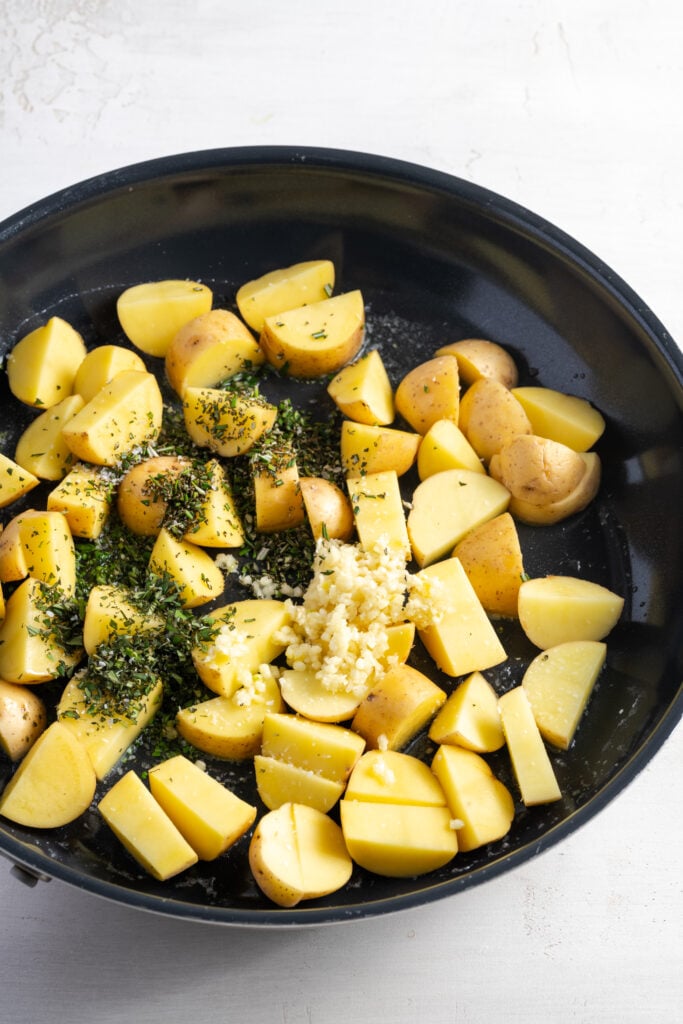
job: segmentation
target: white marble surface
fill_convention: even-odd
[[[650,304],[678,342],[683,338],[680,169],[683,8],[676,0],[381,0],[197,1],[192,5],[174,0],[0,0],[0,218],[57,189],[113,167],[176,152],[245,144],[301,144],[362,150],[424,163],[491,188],[545,216],[596,252]],[[332,1024],[336,1022],[523,1022],[527,1024],[636,1024],[679,1019],[683,1002],[681,727],[646,769],[596,820],[553,849],[503,877],[439,904],[375,920],[290,933],[239,932],[164,919],[109,904],[56,881],[25,889],[0,865],[0,1018],[16,1024],[215,1021]]]

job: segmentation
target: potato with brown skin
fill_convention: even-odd
[[[509,510],[516,519],[531,525],[548,525],[562,520],[581,511],[588,506],[598,493],[601,477],[601,464],[598,454],[591,452],[580,454],[586,470],[576,487],[565,497],[544,506],[536,506],[517,498],[511,498]]]
[[[152,481],[159,476],[177,476],[189,466],[189,460],[176,456],[156,456],[142,461],[133,466],[124,476],[120,482],[117,494],[117,509],[120,517],[125,526],[134,533],[141,536],[156,536],[161,529],[167,509],[167,501],[154,496]]]
[[[437,355],[453,355],[457,358],[461,381],[468,385],[481,378],[487,378],[497,380],[507,388],[512,388],[517,384],[518,376],[517,367],[512,357],[502,346],[486,339],[468,338],[443,346],[437,350]]]
[[[493,455],[501,449],[504,444],[518,435],[532,433],[531,425],[521,404],[503,384],[496,380],[482,377],[471,385],[461,399],[458,424],[470,444],[484,462],[488,463]]]
[[[363,343],[365,320],[363,297],[359,289],[265,318],[259,341],[266,358],[276,369],[291,376],[303,378],[315,378],[337,372],[357,355]]]
[[[395,406],[397,411],[417,433],[424,435],[437,420],[446,419],[458,422],[460,398],[458,364],[456,359],[450,355],[442,355],[420,364],[407,373],[397,387],[395,395]]]
[[[46,726],[47,718],[45,705],[41,698],[26,686],[8,682],[0,678],[0,749],[4,751],[12,761],[17,761],[26,754]]]
[[[299,486],[309,524],[313,535],[316,540],[323,537],[348,541],[354,533],[354,520],[352,506],[347,496],[336,484],[323,478],[311,477],[299,477]]]
[[[235,314],[225,309],[213,309],[197,317],[181,327],[174,337],[165,354],[165,369],[168,380],[175,392],[182,397],[187,387],[215,387],[223,381],[246,369],[261,365],[265,358],[263,352],[249,330]]]

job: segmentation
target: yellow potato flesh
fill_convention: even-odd
[[[381,665],[386,669],[396,664],[403,663],[407,660],[414,645],[415,633],[415,626],[413,622],[405,622],[391,625],[387,627],[386,634],[388,645],[386,651],[379,659]]]
[[[108,825],[131,856],[152,876],[162,881],[172,878],[197,863],[197,854],[187,842],[139,777],[133,771],[129,771],[113,785],[99,802],[98,810]]]
[[[417,455],[417,467],[420,480],[449,469],[464,469],[483,474],[485,470],[480,458],[469,443],[460,429],[453,420],[441,419],[433,423],[422,439]]]
[[[523,802],[528,806],[557,801],[562,795],[542,737],[534,718],[531,706],[523,687],[518,685],[499,698],[499,712],[507,746],[515,776]]]
[[[163,628],[163,621],[160,617],[147,614],[130,601],[127,591],[121,587],[102,583],[92,588],[88,596],[85,609],[83,625],[83,642],[85,650],[88,655],[92,654],[100,644],[105,643],[117,634],[134,635],[142,632],[153,631]]]
[[[243,370],[248,370],[263,364],[265,357],[257,342],[239,318],[227,309],[213,309],[184,324],[175,335],[165,354],[165,369],[168,380],[175,392],[182,397],[187,387],[214,387]]]
[[[46,502],[48,510],[61,512],[65,517],[71,533],[75,537],[94,539],[100,535],[109,514],[112,502],[112,489],[98,468],[78,462],[49,494]]]
[[[186,430],[193,441],[199,446],[226,457],[247,453],[259,438],[271,429],[277,416],[277,407],[259,399],[243,398],[218,389],[187,387],[183,396],[183,410]]]
[[[299,485],[307,518],[313,535],[316,540],[322,537],[347,541],[352,537],[354,530],[354,521],[352,507],[346,494],[333,482],[323,478],[299,477]]]
[[[0,538],[0,578],[5,580],[21,578],[27,575],[52,587],[58,587],[67,597],[74,593],[76,585],[76,558],[74,542],[65,517],[61,512],[33,510],[18,514],[10,523]]]
[[[518,597],[518,608],[519,620],[523,630],[532,643],[544,650],[569,641],[584,640],[600,641],[607,636],[619,620],[624,604],[624,599],[605,587],[591,581],[575,577],[553,575],[524,581],[521,586]]]
[[[435,744],[454,744],[479,753],[493,752],[501,748],[505,743],[498,711],[498,698],[495,690],[485,677],[479,672],[474,672],[463,681],[449,696],[430,726],[429,737]]]
[[[145,442],[155,442],[161,430],[163,407],[162,397],[155,376],[150,373],[132,370],[121,373],[106,385],[74,416],[63,427],[63,437],[76,458],[97,465],[115,466],[122,456]]]
[[[518,592],[525,574],[522,553],[516,526],[511,515],[506,512],[475,527],[455,546],[452,554],[459,559],[478,597],[487,613],[516,619]]]
[[[330,382],[327,388],[328,393],[342,413],[352,421],[370,425],[387,425],[393,422],[395,414],[392,386],[380,354],[378,350],[372,350],[355,362],[343,368]]]
[[[24,756],[45,728],[47,721],[46,707],[42,699],[29,688],[0,679],[0,747],[12,761],[17,761]]]
[[[262,801],[269,810],[274,810],[286,803],[295,802],[312,807],[323,813],[328,812],[336,803],[344,791],[344,784],[320,775],[309,769],[264,755],[255,755],[254,760],[254,768],[258,793]]]
[[[0,814],[18,824],[37,829],[58,828],[76,819],[87,810],[95,794],[96,776],[85,749],[60,722],[53,722],[37,739],[22,761],[0,797]]]
[[[345,799],[379,803],[404,804],[426,806],[445,806],[445,794],[434,774],[424,762],[408,754],[390,750],[370,750],[363,754],[351,773],[345,793]]]
[[[295,377],[313,378],[336,372],[356,356],[362,344],[365,319],[362,293],[356,290],[272,316],[266,317],[260,337],[260,344],[268,360],[275,368]]]
[[[418,565],[422,568],[450,554],[455,546],[463,537],[480,524],[505,512],[509,504],[510,494],[502,484],[488,476],[471,470],[451,469],[429,476],[416,487],[407,520],[407,528],[413,555]]]
[[[514,816],[514,801],[508,789],[493,775],[489,766],[477,753],[455,746],[441,745],[437,751],[432,762],[432,769],[443,788],[451,815],[459,824],[457,834],[459,850],[466,852],[503,838],[509,832]]]
[[[311,772],[340,783],[345,783],[364,750],[365,742],[359,735],[341,726],[309,720],[292,714],[268,714],[264,721],[261,753],[265,756],[295,765],[307,772]]]
[[[255,807],[238,797],[218,781],[182,755],[178,755],[152,767],[148,773],[151,793],[201,860],[211,861],[231,847],[253,824],[257,812]]]
[[[8,506],[38,485],[41,481],[33,474],[28,472],[7,456],[0,452],[0,508]]]
[[[578,452],[587,452],[602,435],[606,425],[603,416],[586,400],[576,396],[565,394],[549,388],[527,386],[512,389],[512,393],[523,406],[530,421],[534,433],[561,443]]]
[[[193,608],[206,603],[220,596],[226,586],[223,574],[209,554],[196,545],[183,540],[176,540],[167,530],[162,529],[158,535],[150,555],[149,570],[161,576],[167,574],[172,577],[179,589],[181,602],[184,608]]]
[[[62,427],[85,405],[80,395],[72,395],[51,407],[37,417],[24,431],[18,441],[15,451],[15,461],[24,469],[43,480],[62,480],[73,462],[73,454],[62,437]]]
[[[550,648],[537,656],[529,665],[522,680],[522,685],[529,701],[538,728],[545,740],[564,750],[569,748],[595,684],[605,662],[607,649],[604,643],[597,641],[570,641]]]
[[[185,539],[200,546],[223,548],[240,547],[244,542],[244,532],[225,470],[218,461],[212,460],[209,465],[211,473],[211,483],[209,492],[200,507],[197,519],[185,535]]]
[[[506,659],[506,653],[462,566],[457,558],[451,558],[421,570],[419,575],[435,585],[435,620],[432,624],[418,630],[419,636],[438,667],[448,675],[459,676],[493,667]]]
[[[393,471],[399,476],[403,475],[414,465],[422,437],[416,433],[387,427],[344,421],[341,428],[341,455],[342,465],[347,475],[353,477],[358,477],[371,473]]]
[[[446,693],[421,672],[405,664],[399,664],[389,669],[373,687],[356,711],[352,723],[352,729],[364,738],[369,748],[385,747],[394,750],[404,747],[431,719],[446,700]]]
[[[410,371],[401,381],[396,389],[395,398],[396,410],[417,433],[424,435],[436,421],[446,418],[458,423],[460,400],[459,377],[457,360],[449,355],[437,357],[419,365]]]
[[[280,678],[280,684],[283,698],[291,709],[307,718],[320,722],[339,723],[351,719],[370,687],[369,682],[366,692],[333,691],[324,687],[314,670],[306,669],[288,669],[283,672]]]
[[[163,357],[177,332],[185,323],[210,310],[213,298],[211,290],[205,285],[198,282],[183,280],[166,280],[139,284],[126,289],[117,299],[117,314],[123,331],[135,347],[149,355]]]
[[[80,395],[86,403],[90,401],[107,384],[120,373],[131,370],[146,371],[146,366],[143,360],[136,352],[118,345],[101,345],[87,353],[76,373],[73,386],[74,393]]]
[[[78,684],[78,679],[74,678],[66,685],[57,707],[57,718],[83,746],[92,764],[98,779],[103,779],[120,760],[124,753],[132,745],[160,708],[162,696],[162,684],[159,680],[146,696],[136,701],[135,715],[113,717],[106,709],[107,699],[106,695],[92,707]]]
[[[396,471],[385,471],[380,473],[369,473],[361,477],[347,479],[347,485],[354,515],[354,519],[360,543],[369,550],[380,541],[397,548],[408,558],[410,553],[410,545],[400,489]]]
[[[264,691],[246,704],[240,703],[241,693],[239,689],[231,698],[219,696],[180,710],[176,717],[176,727],[180,735],[195,747],[219,758],[239,760],[253,756],[260,751],[264,719],[267,713],[284,711],[284,705],[277,682],[266,678]]]
[[[253,477],[256,527],[258,532],[270,533],[286,530],[299,525],[305,521],[305,506],[299,482],[297,463],[293,462],[285,466],[255,473]]]
[[[451,814],[447,807],[422,806],[384,803],[373,803],[343,799],[340,803],[341,820],[345,843],[353,861],[370,872],[387,877],[410,877],[427,873],[445,865],[454,857],[458,849],[457,833],[451,826]]]
[[[53,406],[72,393],[75,375],[86,354],[86,348],[82,338],[67,322],[58,317],[52,317],[46,324],[29,333],[18,342],[7,357],[7,372],[10,389],[19,400],[31,406],[43,409]]]
[[[82,650],[62,647],[54,633],[48,613],[54,598],[42,582],[29,577],[7,599],[4,620],[0,629],[0,677],[10,682],[21,683],[41,683],[55,678],[62,672],[77,665],[82,655]]]
[[[265,319],[301,306],[322,301],[331,295],[335,280],[335,271],[333,263],[327,259],[301,262],[284,268],[278,268],[242,285],[236,293],[236,301],[241,316],[252,329],[258,332],[262,330]]]
[[[437,355],[453,355],[457,359],[461,380],[468,385],[481,378],[490,378],[496,380],[508,388],[512,388],[517,383],[518,371],[513,358],[503,347],[486,339],[464,339],[444,346],[437,350]]]

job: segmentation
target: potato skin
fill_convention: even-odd
[[[522,406],[506,387],[498,381],[490,378],[481,378],[473,383],[464,394],[460,403],[459,418],[458,424],[479,457],[486,463],[509,441],[518,435],[532,433],[531,425]]]
[[[458,362],[452,355],[442,355],[420,364],[406,374],[400,382],[395,393],[395,409],[417,433],[424,435],[437,420],[449,419],[457,423],[460,403]]]
[[[188,460],[175,456],[157,456],[142,461],[131,468],[124,476],[119,484],[117,496],[117,507],[119,515],[125,525],[134,533],[141,536],[156,536],[161,529],[168,503],[160,499],[154,499],[147,488],[150,480],[160,475],[168,474],[178,476],[188,465]]]
[[[514,360],[504,348],[496,343],[486,339],[468,338],[443,346],[437,350],[437,355],[453,355],[457,358],[461,381],[468,385],[481,378],[489,378],[497,381],[507,388],[513,388],[518,382],[518,371]]]
[[[47,718],[45,705],[40,697],[27,687],[20,684],[10,683],[0,679],[0,747],[13,761],[17,761],[26,754],[40,734],[45,730]]]

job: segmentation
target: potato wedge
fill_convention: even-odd
[[[624,599],[607,588],[589,580],[570,576],[549,575],[523,581],[518,596],[518,610],[520,625],[533,644],[544,650],[569,641],[584,640],[598,641],[604,639],[611,631],[618,621],[624,606]]]
[[[522,686],[516,686],[499,698],[499,712],[507,746],[515,776],[523,802],[527,806],[552,802],[560,800],[562,796],[557,779],[540,732],[534,718],[530,702]]]
[[[248,325],[257,333],[262,330],[266,318],[306,305],[322,301],[331,296],[335,280],[335,270],[332,262],[324,259],[301,262],[284,268],[276,269],[242,285],[236,293],[236,301],[240,314]]]
[[[6,365],[10,390],[21,401],[30,406],[45,409],[57,404],[72,393],[75,376],[79,366],[86,355],[86,346],[81,336],[67,321],[55,316],[20,340],[8,355]]]
[[[69,596],[74,593],[76,585],[76,559],[74,542],[65,517],[61,512],[30,509],[12,518],[0,536],[0,580],[7,582],[22,579],[27,576],[40,581],[51,587],[57,587],[65,595]]]
[[[40,581],[29,577],[15,589],[6,602],[5,616],[0,629],[0,677],[9,682],[28,684],[46,682],[75,667],[79,662],[83,653],[80,648],[63,647],[60,637],[55,632],[55,621],[52,614],[55,593]]]
[[[490,378],[480,378],[471,385],[462,397],[458,423],[469,443],[483,461],[488,464],[494,454],[500,450],[506,442],[521,434],[532,434],[531,424],[522,405],[506,387],[498,381]]]
[[[152,356],[163,357],[178,330],[189,321],[211,309],[213,298],[211,289],[199,282],[184,280],[166,280],[139,284],[126,289],[118,298],[116,307],[120,324],[127,337],[137,349]]]
[[[436,355],[453,355],[457,359],[460,377],[464,384],[469,385],[482,378],[494,379],[507,388],[512,388],[516,385],[518,378],[517,366],[509,352],[500,345],[487,339],[467,338],[441,347],[437,350]]]
[[[239,689],[230,697],[219,696],[180,710],[176,717],[176,727],[180,735],[198,749],[219,758],[237,760],[255,756],[260,750],[265,716],[268,712],[284,712],[284,705],[277,680],[273,677],[264,675],[260,679],[261,689]]]
[[[586,452],[594,445],[604,432],[606,425],[603,415],[585,399],[573,395],[569,395],[550,388],[528,386],[513,388],[512,393],[523,406],[530,421],[534,433],[566,445],[578,452]]]
[[[509,832],[514,816],[514,801],[507,787],[494,776],[487,762],[477,753],[456,746],[440,745],[432,761],[432,769],[444,792],[452,818],[459,822],[457,830],[458,850],[466,852],[503,838]]]
[[[409,371],[400,382],[395,393],[395,409],[417,433],[424,435],[437,420],[448,419],[458,423],[460,398],[459,377],[457,360],[449,355],[436,357],[421,364]]]
[[[351,726],[366,742],[368,749],[400,750],[431,720],[446,700],[446,693],[421,672],[406,664],[399,664],[389,669],[373,687],[355,712]]]
[[[402,499],[396,472],[394,470],[367,474],[361,477],[347,478],[347,484],[356,528],[361,545],[368,550],[372,549],[380,540],[404,553],[407,559],[410,554],[410,545]]]
[[[253,476],[256,531],[263,533],[271,533],[291,529],[303,523],[306,515],[304,501],[300,485],[298,469],[294,457],[285,464],[276,466],[266,470],[254,472]]]
[[[350,501],[346,494],[333,482],[323,478],[313,477],[299,477],[299,485],[306,515],[313,535],[316,540],[322,537],[346,541],[350,540],[354,532],[354,518]]]
[[[235,314],[225,309],[213,309],[193,319],[180,328],[169,345],[165,355],[165,368],[167,379],[176,393],[182,398],[187,387],[213,388],[236,374],[260,365],[265,361],[263,352],[249,330]]]
[[[476,526],[455,546],[452,555],[459,559],[483,607],[488,614],[516,619],[518,591],[525,576],[523,558],[519,538],[513,517],[506,512]]]
[[[259,341],[268,361],[277,369],[295,377],[314,378],[337,372],[358,354],[363,341],[365,315],[362,293],[356,290],[265,318]]]
[[[452,815],[447,807],[368,802],[343,799],[340,803],[341,822],[345,844],[354,862],[372,873],[387,877],[410,877],[425,874],[447,864],[458,851],[457,833],[452,826]]]
[[[112,505],[113,486],[100,469],[85,463],[76,463],[62,480],[47,496],[46,505],[48,510],[63,513],[72,536],[88,539],[95,539],[100,535],[107,519]]]
[[[484,474],[485,469],[479,457],[455,422],[446,418],[434,422],[424,436],[420,444],[417,456],[417,467],[420,480],[449,469],[465,469]]]
[[[277,407],[260,398],[241,397],[219,389],[187,387],[183,396],[183,409],[185,425],[189,436],[199,447],[206,448],[220,456],[230,457],[247,452],[261,436],[271,430],[277,415]]]
[[[393,422],[395,415],[394,401],[392,386],[380,354],[378,350],[372,349],[356,361],[346,366],[330,381],[326,390],[342,413],[351,420],[362,424],[385,426]]]
[[[26,494],[39,485],[40,481],[35,475],[25,470],[9,457],[0,452],[0,508],[6,507]]]
[[[435,743],[456,745],[480,753],[494,752],[503,746],[504,740],[498,709],[498,696],[490,682],[479,672],[473,672],[452,691],[432,722],[429,731],[429,738]]]
[[[331,810],[344,792],[344,784],[291,763],[267,756],[257,754],[254,758],[254,769],[258,794],[266,807],[270,810],[274,810],[287,803],[299,803],[325,813]]]
[[[62,428],[74,415],[82,409],[84,402],[80,395],[71,395],[41,413],[21,434],[15,450],[15,461],[25,470],[43,480],[57,481],[63,479],[74,461],[74,455],[62,437]]]
[[[346,474],[351,477],[358,477],[370,473],[393,471],[398,477],[403,475],[413,466],[421,444],[421,436],[417,433],[384,426],[369,425],[345,420],[341,427],[341,461]]]
[[[310,773],[326,777],[340,783],[345,783],[363,753],[365,742],[360,736],[342,726],[314,721],[294,715],[268,713],[264,721],[261,753],[265,756],[295,765]]]
[[[93,653],[99,645],[108,641],[115,635],[133,635],[143,632],[154,632],[164,627],[162,617],[145,614],[131,602],[126,589],[116,585],[102,584],[92,588],[88,596],[85,609],[83,625],[83,643],[85,651],[89,655]]]
[[[167,530],[162,528],[158,535],[151,553],[149,563],[149,571],[161,576],[168,574],[178,586],[183,607],[192,608],[202,605],[220,596],[225,588],[225,581],[222,573],[211,556],[200,547],[185,540],[176,540]]]
[[[443,789],[428,765],[416,757],[398,751],[372,749],[364,753],[355,766],[348,781],[345,794],[345,799],[377,803],[385,803],[428,806],[445,806],[446,800]]]
[[[143,360],[136,352],[118,345],[100,345],[89,351],[79,366],[74,379],[73,389],[74,393],[80,395],[85,403],[89,402],[101,389],[120,373],[131,370],[136,370],[142,372],[146,370],[146,366]]]
[[[283,698],[291,709],[304,717],[323,723],[337,723],[347,721],[351,719],[370,688],[370,682],[365,692],[332,691],[323,686],[314,670],[306,669],[289,669],[282,672],[280,679],[280,685]]]
[[[45,703],[39,696],[26,686],[16,684],[0,679],[0,747],[12,761],[20,760],[28,751],[47,725],[47,715]]]
[[[606,658],[607,648],[604,643],[597,641],[569,641],[547,649],[531,661],[522,679],[522,685],[529,701],[537,725],[544,739],[563,750],[568,750]]]

